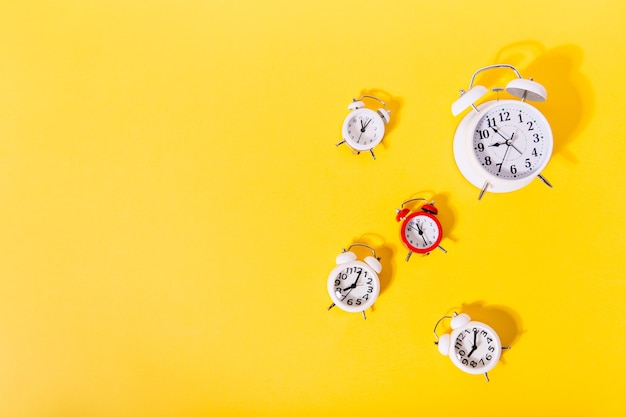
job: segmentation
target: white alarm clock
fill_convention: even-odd
[[[365,310],[372,306],[380,293],[380,282],[378,276],[382,270],[382,266],[373,248],[365,244],[359,243],[354,243],[336,257],[337,266],[332,269],[328,277],[327,284],[328,292],[333,302],[328,309],[329,311],[334,305],[347,312],[361,312],[366,320]],[[370,249],[374,255],[365,257],[363,261],[357,259],[357,255],[349,249],[355,246],[362,246]]]
[[[549,122],[541,112],[526,101],[543,101],[548,97],[544,87],[531,79],[524,79],[516,68],[507,64],[496,64],[479,69],[472,76],[468,91],[461,90],[461,96],[452,105],[452,112],[455,116],[460,114],[467,108],[472,108],[461,121],[457,128],[454,136],[453,149],[455,161],[461,173],[471,184],[480,189],[479,200],[486,192],[501,193],[515,191],[529,184],[533,179],[538,178],[551,187],[550,182],[541,174],[551,158],[553,147],[553,136]],[[488,92],[486,87],[474,84],[475,77],[480,72],[497,68],[511,69],[518,77],[508,83],[504,90],[522,100],[490,100],[478,105],[474,104]],[[500,87],[492,91],[501,91]]]
[[[377,159],[372,149],[382,141],[385,133],[385,124],[389,123],[391,111],[386,109],[385,103],[380,99],[374,96],[369,95],[365,95],[358,99],[354,98],[352,103],[347,108],[351,111],[344,120],[342,128],[342,134],[343,140],[335,145],[338,146],[344,143],[353,150],[354,153],[358,154],[363,151],[369,151],[373,159]],[[367,98],[378,101],[383,106],[375,110],[365,107],[365,104],[362,100]]]
[[[509,346],[502,346],[499,336],[491,327],[484,323],[471,320],[469,315],[463,313],[459,314],[455,312],[453,316],[444,316],[436,323],[434,331],[439,352],[444,355],[449,357],[455,366],[464,372],[471,374],[483,374],[488,382],[489,380],[487,372],[491,370],[499,361],[502,349],[509,349]],[[437,328],[440,322],[446,318],[450,319],[451,332],[438,337]]]

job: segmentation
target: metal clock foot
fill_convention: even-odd
[[[548,187],[553,188],[552,184],[544,177],[542,175],[538,174],[537,177],[547,185]]]

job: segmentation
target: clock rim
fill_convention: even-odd
[[[487,373],[494,368],[500,360],[502,351],[502,344],[498,334],[492,327],[482,322],[476,321],[470,321],[459,328],[454,330],[450,334],[449,356],[454,365],[461,370],[469,374],[474,374],[474,375]],[[482,327],[493,334],[497,346],[494,353],[495,356],[493,361],[488,365],[479,369],[473,368],[468,365],[464,365],[456,356],[454,352],[454,342],[459,334],[469,327]]]
[[[380,293],[380,280],[378,275],[371,267],[361,260],[355,260],[353,261],[335,266],[329,273],[327,283],[327,291],[333,302],[336,306],[345,311],[353,313],[363,311],[371,307],[377,299]],[[370,300],[363,304],[358,306],[350,306],[339,300],[334,291],[334,281],[335,277],[340,270],[350,267],[355,265],[364,268],[375,277],[376,284]]]
[[[367,151],[372,149],[382,142],[385,132],[385,122],[376,111],[368,108],[362,108],[351,111],[345,118],[342,127],[342,136],[348,146],[352,149],[356,151]],[[347,132],[347,126],[350,119],[354,117],[358,113],[371,113],[374,117],[377,123],[380,119],[380,125],[382,128],[382,132],[379,139],[375,141],[372,145],[360,145],[354,142],[349,136]]]
[[[418,211],[410,214],[405,218],[401,226],[400,231],[400,236],[405,246],[413,252],[422,254],[431,252],[439,245],[442,239],[443,235],[441,223],[439,221],[433,214],[422,211]],[[432,219],[437,226],[439,234],[436,242],[432,245],[426,248],[418,248],[411,245],[406,238],[405,230],[408,226],[408,222],[415,217],[419,216],[424,216]]]
[[[494,193],[502,193],[515,191],[524,187],[534,180],[545,168],[551,159],[554,146],[552,127],[547,119],[539,109],[525,102],[506,99],[508,100],[492,100],[477,106],[478,112],[472,111],[465,115],[457,127],[454,135],[453,146],[453,154],[457,167],[466,180],[476,187],[482,189],[486,181],[490,184],[486,191]],[[506,179],[495,176],[481,167],[472,152],[473,143],[471,139],[473,130],[483,116],[493,108],[505,104],[514,104],[529,108],[544,122],[548,129],[545,133],[548,146],[543,160],[535,171],[525,178],[517,179]]]

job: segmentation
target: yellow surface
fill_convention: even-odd
[[[4,417],[253,416],[625,416],[624,386],[626,337],[625,216],[626,3],[622,1],[404,1],[193,1],[9,1],[0,5],[0,415]],[[452,155],[452,136],[460,117],[452,117],[449,107],[477,68],[499,62],[510,63],[548,88],[548,101],[538,106],[553,124],[556,152],[543,174],[555,185],[552,191],[537,180],[518,192],[476,199],[478,191],[457,172]],[[433,346],[433,326],[440,316],[463,310],[495,327],[512,348],[490,374],[491,382],[461,372]],[[366,319],[328,307],[326,280],[336,255],[355,240],[373,245],[383,260],[382,294]],[[364,93],[381,94],[392,110],[392,123],[382,146],[376,147],[377,161],[336,146],[349,101]],[[393,211],[405,199],[419,195],[435,198],[445,235],[442,244],[448,251],[406,261]],[[508,73],[496,73],[480,78],[491,87],[508,82]]]

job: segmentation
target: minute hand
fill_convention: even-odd
[[[415,224],[416,225],[418,230],[418,234],[421,236],[424,241],[425,245],[428,245],[428,241],[426,239],[424,235],[424,232],[419,225],[418,221],[416,219]]]
[[[513,144],[515,133],[511,134],[511,138],[507,138],[498,130],[494,127],[490,127],[507,142],[503,143],[514,148],[520,155],[524,154]],[[493,145],[494,146],[498,146],[502,144],[498,143]]]

